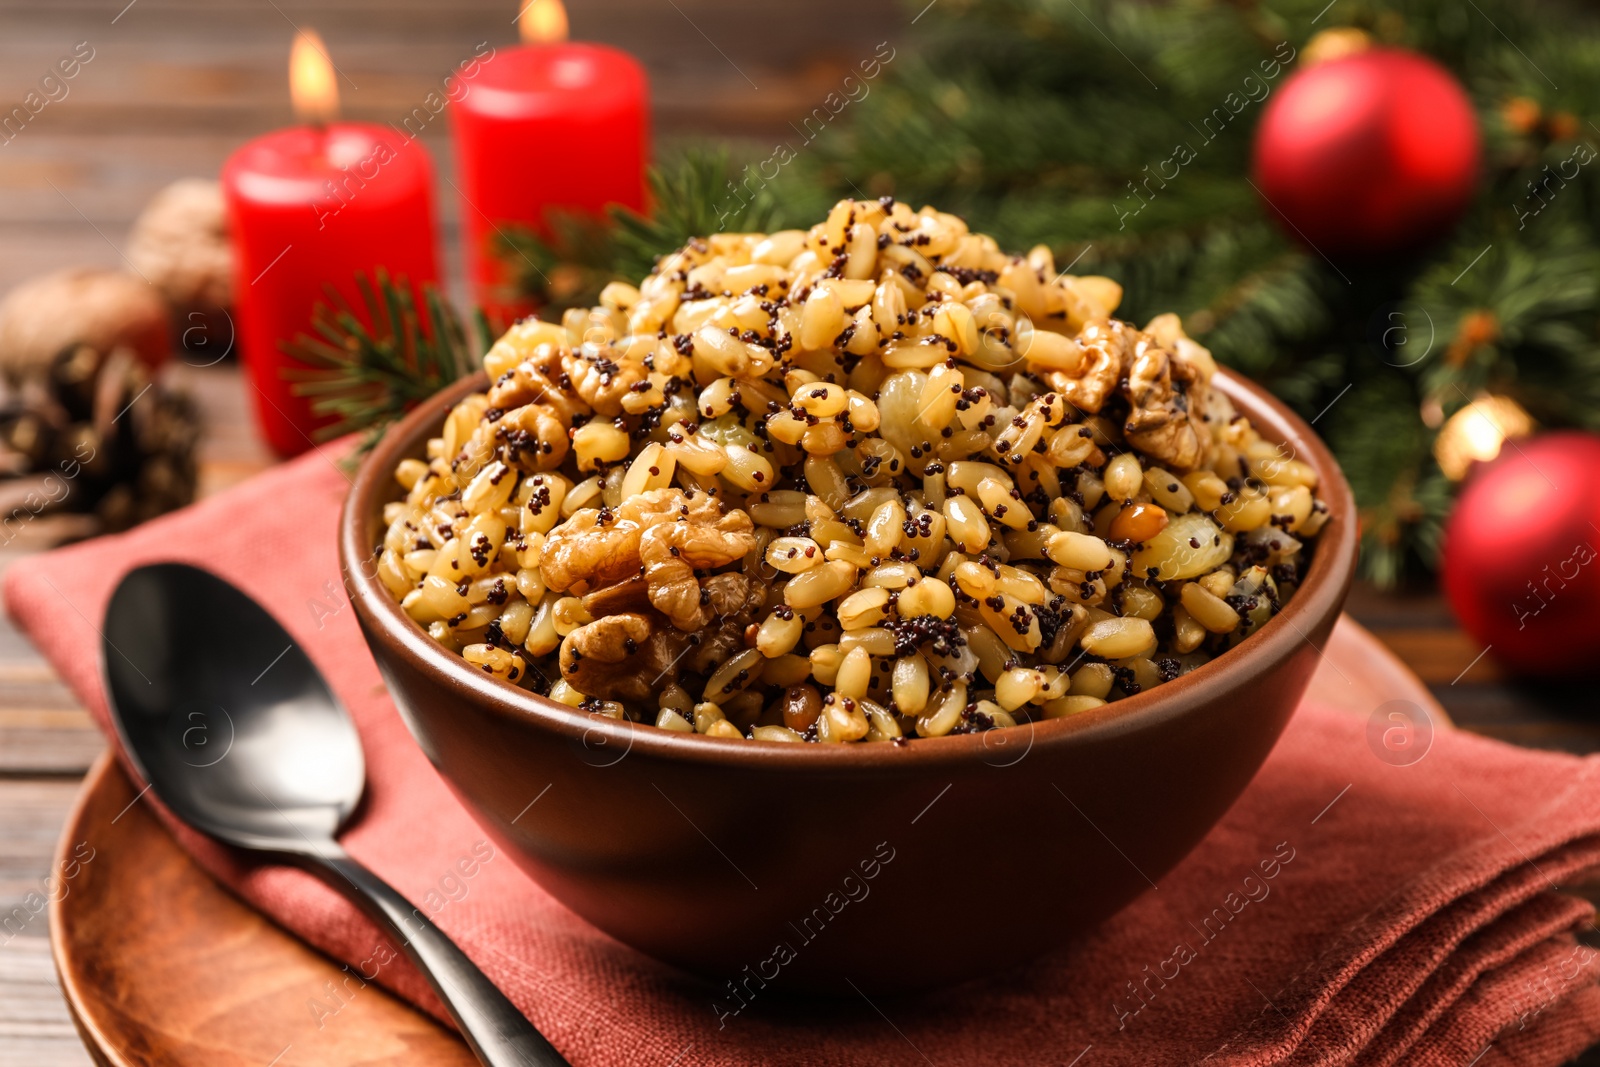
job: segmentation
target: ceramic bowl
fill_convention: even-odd
[[[711,739],[593,717],[481,673],[428,637],[372,575],[384,504],[402,495],[391,474],[400,459],[420,456],[456,400],[487,385],[481,375],[440,393],[393,427],[362,464],[341,518],[340,552],[360,624],[405,721],[427,755],[492,838],[542,887],[594,926],[649,955],[741,990],[773,983],[794,990],[849,993],[848,981],[877,992],[926,988],[1010,968],[1069,940],[1148,891],[1196,845],[1251,781],[1300,700],[1346,595],[1356,555],[1356,516],[1351,493],[1331,455],[1306,424],[1259,387],[1223,370],[1215,383],[1263,434],[1315,468],[1331,517],[1317,540],[1306,581],[1281,613],[1240,646],[1177,680],[1076,716],[988,732],[887,744],[821,746]]]

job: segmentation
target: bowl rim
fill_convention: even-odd
[[[1076,746],[1144,730],[1188,714],[1283,664],[1305,642],[1322,655],[1309,634],[1338,615],[1353,575],[1358,539],[1357,516],[1352,492],[1331,452],[1302,419],[1258,384],[1219,366],[1212,381],[1263,436],[1313,468],[1319,479],[1317,492],[1332,514],[1318,535],[1307,577],[1288,604],[1246,641],[1177,679],[1076,715],[976,733],[912,739],[910,744],[796,745],[792,743],[710,738],[593,716],[478,671],[428,636],[376,578],[376,546],[381,540],[381,522],[368,523],[395,494],[392,472],[400,459],[421,455],[425,442],[459,398],[487,388],[487,377],[481,371],[436,393],[391,427],[360,464],[339,517],[339,554],[346,587],[370,643],[384,642],[436,684],[497,713],[597,749],[612,749],[683,763],[729,765],[764,771],[883,771],[886,767],[969,764],[1012,765],[1036,747]]]

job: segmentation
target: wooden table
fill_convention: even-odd
[[[314,24],[356,89],[343,85],[348,117],[384,122],[406,115],[481,40],[503,46],[513,39],[514,0],[344,0],[332,5],[299,0],[51,0],[0,0],[0,112],[19,102],[56,60],[86,40],[95,52],[65,98],[50,104],[0,151],[0,292],[49,269],[84,264],[115,267],[134,215],[155,191],[177,177],[215,174],[225,154],[245,137],[291,121],[284,82],[291,25]],[[639,54],[650,70],[661,136],[705,134],[775,140],[838,85],[844,70],[882,41],[905,42],[910,18],[888,0],[812,0],[802,5],[723,0],[573,0],[573,36],[608,41]],[[44,879],[53,845],[82,775],[104,744],[84,711],[25,639],[0,623],[0,917],[11,912]],[[1455,624],[1437,593],[1386,595],[1361,587],[1349,608],[1422,676],[1460,726],[1519,744],[1581,752],[1600,752],[1600,725],[1590,688],[1514,686]],[[88,1063],[56,990],[43,914],[0,933],[0,1067],[50,1067]],[[179,365],[175,375],[197,394],[210,426],[202,445],[202,490],[214,493],[270,462],[253,436],[237,371],[227,366],[204,370]],[[441,197],[449,275],[459,280],[458,211],[452,196]],[[442,122],[422,135],[445,175],[453,173]],[[26,558],[0,551],[0,570]],[[1600,1067],[1600,1054],[1580,1062]]]

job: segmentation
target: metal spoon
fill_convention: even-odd
[[[362,745],[350,717],[302,649],[265,610],[236,587],[209,573],[183,564],[160,564],[134,569],[117,587],[105,615],[102,652],[112,718],[136,767],[162,802],[185,822],[231,845],[293,858],[319,875],[386,926],[430,983],[479,1059],[492,1067],[566,1067],[567,1062],[453,942],[400,894],[344,851],[335,836],[361,800],[365,777]]]

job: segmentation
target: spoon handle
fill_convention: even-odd
[[[314,857],[333,887],[345,891],[395,934],[404,952],[428,980],[478,1058],[489,1067],[571,1067],[567,1062],[455,943],[398,892],[358,861],[341,851]]]

